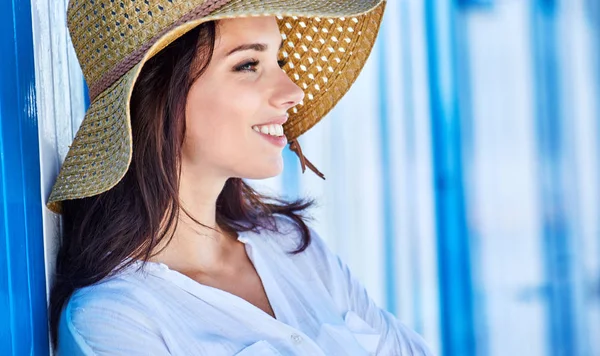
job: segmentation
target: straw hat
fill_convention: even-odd
[[[291,147],[300,157],[303,167],[311,162],[305,162],[296,139],[323,118],[335,105],[353,84],[370,53],[378,32],[386,0],[70,0],[68,10],[68,26],[76,53],[89,87],[91,104],[69,150],[53,188],[47,205],[53,212],[60,213],[60,201],[97,195],[114,187],[127,172],[132,156],[132,144],[129,102],[136,79],[144,63],[173,41],[203,22],[221,19],[254,16],[276,16],[284,43],[281,54],[289,60],[283,69],[305,93],[304,101],[293,109],[284,128]]]

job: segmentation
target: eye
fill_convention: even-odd
[[[236,72],[240,72],[244,71],[249,72],[254,72],[256,71],[256,67],[259,63],[259,61],[257,60],[250,60],[252,61],[245,62],[235,67],[234,69]]]
[[[256,72],[257,68],[256,67],[261,63],[257,60],[251,60],[243,63],[239,65],[234,68],[234,71],[239,72]],[[288,59],[282,59],[277,61],[278,64],[280,68],[282,68],[288,63]]]

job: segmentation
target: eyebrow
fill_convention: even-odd
[[[249,44],[244,44],[237,47],[228,52],[226,56],[228,56],[236,52],[250,50],[254,50],[260,52],[264,52],[268,49],[269,45],[262,43],[253,43]],[[283,40],[282,40],[278,50],[281,50],[283,46]]]

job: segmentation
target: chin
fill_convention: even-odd
[[[246,161],[243,166],[238,165],[233,168],[233,176],[250,179],[258,180],[272,178],[278,176],[283,172],[284,164],[282,156],[275,157],[261,160]]]
[[[267,170],[259,172],[256,171],[248,174],[241,175],[241,177],[248,179],[259,180],[271,178],[278,176],[282,173],[282,169],[278,169],[276,170]]]
[[[283,162],[281,161],[276,164],[272,164],[259,166],[258,165],[251,168],[242,172],[237,171],[237,176],[243,178],[260,180],[261,179],[266,179],[276,177],[283,172]]]

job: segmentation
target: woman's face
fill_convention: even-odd
[[[278,54],[282,40],[275,17],[256,17],[220,21],[217,26],[217,32],[213,56],[205,72],[193,83],[187,98],[186,111],[186,136],[184,141],[182,162],[184,170],[203,175],[209,174],[226,178],[231,177],[261,179],[278,175],[283,168],[282,150],[287,142],[281,126],[287,119],[287,111],[303,99],[304,94],[281,69]]]

